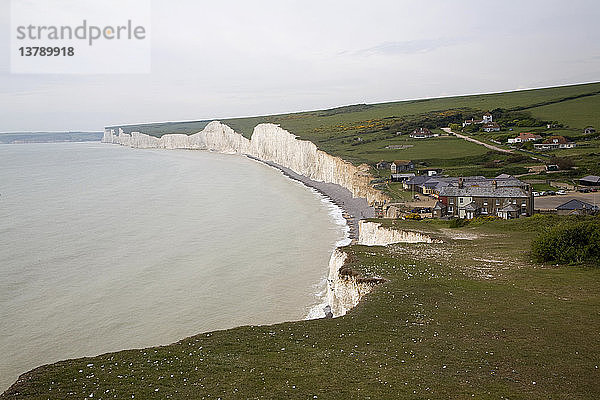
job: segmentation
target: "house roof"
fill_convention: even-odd
[[[423,176],[419,175],[414,177],[407,182],[409,184],[418,185],[422,184],[427,181],[431,179],[433,179],[432,178],[428,176]]]
[[[421,127],[416,129],[411,133],[414,134],[431,134],[431,131],[427,128],[426,128]]]
[[[522,139],[541,139],[542,137],[542,136],[528,132],[523,132],[519,133],[518,137]]]
[[[499,124],[496,122],[488,122],[483,125],[483,128],[500,128]]]
[[[489,112],[487,112],[483,115],[486,116],[491,116],[493,115]]]
[[[583,181],[587,182],[600,184],[600,176],[589,175],[579,179],[579,181]]]
[[[408,160],[394,160],[393,163],[394,164],[398,166],[404,165],[408,165],[412,164],[412,161]]]
[[[415,176],[415,174],[413,173],[403,173],[401,174],[391,174],[392,177],[397,179],[402,178],[411,178]]]
[[[491,185],[486,185],[482,186],[465,186],[461,188],[454,186],[447,186],[440,189],[439,196],[454,197],[485,197],[516,198],[525,198],[529,197],[525,191],[520,187],[503,187],[501,186],[495,187]]]
[[[513,179],[515,178],[511,175],[503,173],[504,174],[501,174],[497,176],[496,175],[496,179]]]
[[[547,144],[557,143],[560,144],[564,144],[571,143],[563,136],[552,136],[548,138],[542,143]],[[556,143],[555,141],[556,139]]]
[[[568,201],[567,202],[556,207],[557,210],[582,210],[584,209],[597,210],[599,206],[595,206],[589,203],[581,201],[577,199],[573,199]]]
[[[472,202],[464,206],[464,210],[469,211],[476,211],[477,209],[477,208],[474,202]]]
[[[446,208],[444,204],[438,201],[433,208],[435,210],[440,210]]]

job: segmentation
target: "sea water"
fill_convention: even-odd
[[[266,324],[319,316],[329,257],[337,242],[343,241],[346,229],[338,209],[316,192],[286,178],[275,169],[240,156],[181,150],[143,150],[98,143],[0,144],[0,355],[0,392],[6,389],[20,374],[37,366],[68,358],[97,355],[106,352],[171,343],[197,333],[249,324]]]

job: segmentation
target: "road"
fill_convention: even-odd
[[[450,128],[440,128],[444,131],[449,134],[452,134],[459,138],[481,145],[489,149],[500,152],[507,153],[513,153],[513,150],[503,149],[496,146],[485,143],[464,135],[453,132],[452,132]]]
[[[600,192],[590,193],[586,193],[570,192],[566,195],[546,196],[534,197],[534,209],[542,209],[544,210],[553,209],[560,205],[565,203],[570,200],[575,199],[589,203],[599,205],[600,203]]]

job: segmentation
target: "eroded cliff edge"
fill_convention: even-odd
[[[356,306],[365,295],[369,293],[378,285],[385,282],[385,279],[378,276],[366,277],[352,269],[348,254],[341,248],[337,248],[330,258],[327,297],[327,302],[330,306],[334,317],[345,315],[348,311]],[[397,243],[440,243],[440,239],[435,239],[424,233],[413,231],[384,228],[378,222],[364,221],[359,222],[358,244],[369,246],[385,246]]]

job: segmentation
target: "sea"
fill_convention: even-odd
[[[267,324],[322,316],[329,257],[336,246],[347,241],[347,228],[340,209],[314,190],[283,176],[279,170],[241,156],[186,150],[134,149],[96,142],[0,144],[0,355],[0,394],[24,372],[41,365],[65,359],[95,355],[118,350],[168,344],[198,333],[244,325]]]

